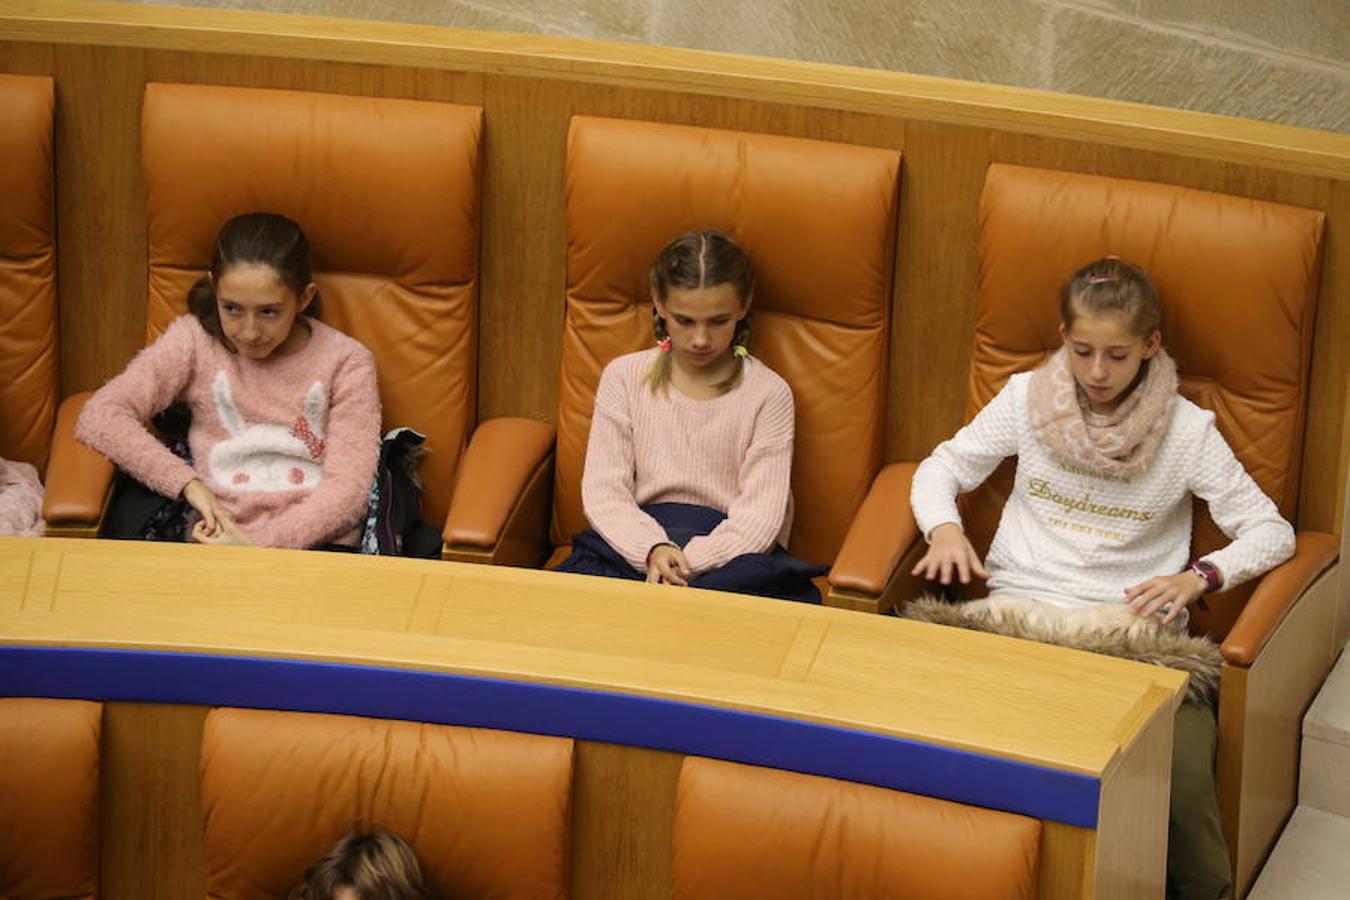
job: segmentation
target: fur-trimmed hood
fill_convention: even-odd
[[[1103,617],[1094,621],[1091,627],[1058,627],[1053,620],[1030,615],[1023,609],[1013,608],[996,611],[984,603],[950,603],[928,595],[910,601],[900,613],[903,618],[1029,640],[1122,658],[1179,670],[1188,673],[1189,681],[1185,702],[1211,706],[1216,704],[1222,658],[1217,644],[1205,637],[1194,637],[1182,632],[1151,627],[1132,627],[1121,617]]]

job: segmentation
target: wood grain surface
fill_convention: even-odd
[[[1049,823],[1042,849],[1042,897],[1141,896],[1161,887],[1170,755],[1164,751],[1186,676],[1176,671],[1001,637],[834,609],[672,587],[500,567],[311,552],[50,538],[0,538],[0,645],[129,649],[326,661],[473,675],[656,697],[890,735],[1091,776],[1101,781],[1098,831]],[[195,763],[205,707],[112,702],[105,732],[104,897],[200,897],[201,857]],[[659,896],[669,880],[669,840],[680,754],[587,741],[581,744],[575,790],[573,882],[577,897]]]

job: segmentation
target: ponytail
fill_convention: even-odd
[[[753,293],[755,278],[753,266],[748,256],[730,237],[715,229],[683,233],[666,245],[650,268],[649,278],[652,295],[664,301],[671,287],[688,290],[732,284],[742,304],[747,304]],[[670,354],[662,349],[643,379],[653,392],[668,392],[672,365]],[[747,356],[752,333],[748,312],[737,324],[733,344],[735,355],[743,358]],[[744,363],[735,367],[729,377],[713,386],[720,394],[728,393],[740,383],[745,367]],[[653,333],[658,343],[668,340],[667,324],[653,305]]]

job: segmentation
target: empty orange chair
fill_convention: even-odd
[[[102,704],[84,701],[23,698],[0,698],[0,831],[0,898],[55,897],[92,900],[98,891],[100,747]]]
[[[1037,897],[1041,823],[1035,819],[867,785],[689,756],[683,761],[678,788],[673,840],[673,900],[792,900],[922,898],[950,900],[989,900]]]

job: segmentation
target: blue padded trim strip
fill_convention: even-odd
[[[884,787],[1095,829],[1100,786],[1096,777],[881,734],[711,706],[620,693],[446,673],[281,659],[149,651],[51,647],[0,646],[0,695],[210,705],[330,713],[510,730],[658,749],[806,773]]]

